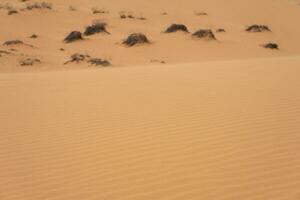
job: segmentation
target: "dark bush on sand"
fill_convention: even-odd
[[[32,39],[35,39],[39,37],[35,34],[33,34],[29,37]]]
[[[218,33],[222,33],[226,32],[226,30],[222,28],[220,28],[215,31]]]
[[[93,8],[92,9],[92,13],[95,14],[107,14],[110,12],[108,11],[103,9]]]
[[[182,24],[173,24],[171,25],[166,29],[165,33],[172,33],[177,31],[181,31],[189,33],[187,32],[189,32],[186,26]]]
[[[257,24],[249,26],[246,30],[248,32],[269,32],[271,31],[269,27],[266,25],[258,25]]]
[[[12,15],[20,13],[16,10],[13,9],[8,11],[8,15]]]
[[[88,61],[88,62],[93,65],[99,66],[103,66],[106,67],[111,65],[111,63],[109,61],[97,58],[93,58]]]
[[[76,53],[72,55],[71,54],[70,60],[69,60],[63,64],[74,63],[80,63],[84,62],[89,63],[96,66],[102,66],[107,67],[105,66],[109,66],[112,64],[108,61],[103,59],[97,58],[91,58],[91,56],[83,54]]]
[[[194,33],[193,32],[193,36],[197,38],[201,38],[213,40],[217,40],[216,39],[213,33],[210,29],[201,29],[199,30]]]
[[[79,40],[83,40],[82,35],[82,33],[78,31],[73,31],[63,40],[67,43],[73,42]]]
[[[273,49],[278,50],[279,49],[279,45],[275,43],[266,43],[268,44],[264,44],[263,47],[269,49]]]
[[[42,3],[37,2],[35,3],[31,3],[27,4],[26,8],[27,10],[40,9],[47,9],[51,10],[52,8],[52,4],[45,2],[40,2]]]
[[[205,12],[195,12],[195,15],[200,16],[204,16],[209,15]]]
[[[11,45],[16,45],[23,44],[23,42],[19,40],[10,40],[5,42],[2,44],[7,46]]]
[[[103,32],[104,33],[110,34],[106,29],[107,24],[105,23],[96,23],[92,25],[87,27],[84,33],[84,35],[88,35],[86,36],[92,35],[94,34]]]
[[[72,55],[71,54],[70,60],[69,60],[66,62],[64,63],[67,64],[71,62],[75,62],[77,63],[85,61],[87,61],[85,60],[90,58],[90,57],[89,55],[85,55],[77,53],[76,53]]]
[[[26,59],[23,59],[20,61],[20,65],[23,66],[31,66],[42,62],[38,59],[34,58],[25,58]]]
[[[133,46],[137,44],[150,43],[148,39],[144,34],[140,33],[134,33],[130,35],[129,35],[125,41],[123,41],[123,45],[124,44],[131,47],[132,46]]]

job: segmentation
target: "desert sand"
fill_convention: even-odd
[[[189,0],[185,1],[177,0],[154,0],[150,1],[130,0],[105,0],[101,1],[95,0],[51,0],[52,10],[46,9],[37,9],[21,11],[28,4],[39,1],[28,0],[26,3],[15,0],[6,1],[0,0],[2,7],[7,3],[14,9],[18,10],[19,14],[7,15],[7,9],[0,9],[0,50],[16,49],[9,55],[0,56],[0,72],[39,71],[47,71],[51,70],[89,68],[94,67],[85,64],[73,65],[63,65],[73,53],[87,54],[91,56],[109,60],[115,66],[152,65],[152,60],[164,61],[169,64],[224,60],[272,57],[295,55],[299,55],[300,51],[299,39],[300,28],[295,24],[300,17],[299,2],[291,0],[278,1],[270,0],[258,0],[250,1],[230,0],[225,2],[218,0]],[[72,31],[82,31],[96,21],[101,21],[107,23],[107,29],[111,34],[98,34],[86,37],[85,40],[67,44],[62,41]],[[215,34],[217,41],[205,41],[193,39],[190,34],[180,32],[169,34],[162,33],[172,23],[181,23],[186,25],[191,33],[201,29],[211,29]],[[120,44],[132,32],[141,32],[147,35],[152,44],[139,46],[139,48],[127,48]],[[260,33],[249,33],[245,31],[246,27],[253,24],[259,24],[268,25],[272,31]],[[26,57],[41,59],[41,64],[31,67],[19,67],[19,61]],[[274,42],[280,44],[280,51],[270,51],[259,46],[269,42]],[[24,41],[24,45],[3,46],[4,41],[19,40]],[[124,12],[138,18],[143,17],[147,20],[131,19],[121,19],[119,14]],[[215,33],[218,28],[226,29],[226,33]],[[102,14],[93,14],[93,9],[106,12]],[[30,38],[33,33],[39,37],[35,39]],[[207,13],[207,15],[197,15],[197,13]]]
[[[154,200],[184,199],[233,200],[300,200],[300,52],[300,29],[296,23],[300,16],[300,1],[286,0],[221,1],[213,0],[156,0],[150,1],[118,0],[51,0],[52,9],[22,10],[25,6],[35,1],[0,0],[0,21],[0,200]],[[82,31],[94,21],[106,22],[109,34],[101,33],[90,36],[84,36],[84,40],[66,43],[62,40],[72,31]],[[64,64],[74,52],[108,60],[112,66],[105,67],[95,66],[85,62]],[[121,42],[134,31],[146,34],[151,43],[128,47]],[[201,28],[211,29],[217,39],[213,41],[192,38],[191,34]],[[184,23],[191,33],[162,33],[172,23]],[[252,24],[266,25],[272,30],[268,32],[250,33],[244,30]],[[31,66],[21,66],[20,61],[25,58],[32,58],[41,61]],[[280,46],[278,50],[264,48],[260,45],[273,41]],[[23,44],[11,45],[1,45],[10,40],[21,40]],[[135,18],[120,19],[120,12]],[[8,9],[14,9],[19,13],[8,15]],[[94,9],[105,12],[93,14]],[[226,32],[216,33],[222,27]],[[34,33],[38,38],[29,38]]]

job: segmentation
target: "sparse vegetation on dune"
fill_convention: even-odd
[[[76,53],[72,55],[71,54],[70,60],[69,60],[63,64],[66,64],[74,62],[79,63],[85,61],[87,61],[85,60],[91,57],[88,55]]]
[[[10,40],[5,42],[4,41],[3,45],[10,46],[11,45],[15,45],[24,44],[23,41],[19,40]]]
[[[165,64],[167,63],[163,60],[153,59],[149,61],[152,63],[156,63]]]
[[[276,43],[268,43],[261,46],[265,47],[263,48],[269,49],[273,49],[278,50],[279,49],[279,45]]]
[[[300,6],[296,5],[299,0],[82,0],[0,0],[0,200],[190,200],[300,200],[300,69],[300,28],[297,22],[300,17]]]
[[[86,28],[84,34],[85,35],[87,36],[92,35],[98,33],[105,33],[110,34],[106,29],[107,24],[105,23],[97,22],[99,23],[96,23],[87,27]]]
[[[41,63],[42,62],[38,59],[34,58],[25,58],[21,60],[20,63],[21,66],[33,66],[33,65]]]
[[[193,37],[203,39],[216,40],[216,38],[213,32],[211,31],[213,30],[207,29],[201,29],[199,30],[194,33],[193,32]]]
[[[220,28],[215,31],[218,33],[222,33],[226,32],[226,30],[222,28]]]
[[[123,12],[119,12],[119,15],[121,19],[134,19],[141,20],[145,20],[148,19],[142,16],[137,17],[132,14],[133,13],[127,12],[121,11]]]
[[[193,13],[197,16],[204,16],[209,15],[205,12],[201,11],[199,12],[200,11]]]
[[[110,12],[108,10],[104,9],[93,8],[91,9],[93,14],[107,14]]]
[[[51,10],[52,8],[52,4],[47,2],[36,2],[34,3],[29,3],[27,4],[25,9],[29,10],[40,9],[47,9]]]
[[[152,43],[148,38],[152,38],[155,43],[154,48],[169,48],[173,50],[172,40],[177,38],[177,34],[172,35],[168,33],[180,32],[187,33],[187,37],[181,37],[182,40],[189,40],[196,38],[204,41],[217,40],[224,44],[230,45],[230,37],[236,37],[237,40],[241,39],[246,32],[252,33],[267,32],[271,32],[269,25],[264,24],[249,24],[249,27],[244,24],[227,24],[223,22],[218,23],[213,21],[219,16],[211,10],[207,10],[213,15],[208,16],[208,13],[199,6],[196,11],[192,8],[182,13],[177,13],[171,8],[160,8],[154,11],[157,13],[147,12],[137,10],[133,7],[119,8],[119,13],[116,8],[105,9],[101,6],[109,6],[109,4],[105,4],[83,5],[89,7],[83,7],[76,1],[69,3],[58,5],[56,12],[47,12],[47,10],[52,10],[54,1],[40,0],[20,0],[14,1],[4,0],[0,4],[0,14],[16,15],[6,18],[12,22],[16,22],[18,27],[23,26],[19,22],[24,16],[24,35],[16,34],[13,39],[18,38],[22,40],[9,40],[2,43],[3,48],[10,49],[14,48],[17,54],[21,54],[28,50],[24,47],[34,47],[29,51],[44,50],[45,45],[41,45],[40,43],[52,37],[42,30],[35,29],[36,24],[42,24],[33,18],[42,16],[45,23],[43,28],[48,29],[56,26],[56,24],[49,20],[49,26],[46,19],[54,20],[57,15],[61,17],[65,11],[69,16],[68,20],[62,23],[58,22],[59,28],[71,27],[77,24],[79,28],[71,29],[65,36],[59,35],[61,39],[61,46],[58,45],[50,48],[61,54],[68,53],[71,47],[79,48],[79,45],[66,45],[63,43],[72,43],[77,41],[86,40],[81,44],[84,50],[86,45],[90,45],[92,49],[97,49],[92,45],[97,45],[105,47],[105,51],[113,52],[117,44],[124,46],[129,47]],[[78,54],[73,54],[69,62],[86,62],[93,65],[107,65],[106,60],[88,57],[88,55]],[[264,44],[258,41],[253,46],[269,49],[279,49],[278,43],[268,43]],[[186,58],[195,57],[190,55],[189,48],[184,45],[183,48],[178,48],[174,52],[178,53],[178,57],[182,55],[181,50],[185,52]],[[269,37],[270,41],[278,39],[269,34],[264,34],[260,37]],[[128,32],[132,33],[121,41],[120,35]],[[143,57],[144,62],[160,62],[159,60],[152,60],[148,56],[146,61]],[[91,24],[82,25],[82,21],[92,20]],[[136,20],[146,20],[144,13],[150,16],[149,20],[142,22]],[[193,29],[199,25],[205,27],[210,27],[198,30]],[[102,38],[94,36],[96,35],[101,36],[109,33],[110,36]],[[161,30],[161,24],[166,24],[168,25]],[[6,33],[3,38],[10,38],[9,34]],[[220,49],[226,48],[226,45],[217,47]],[[18,31],[22,29],[17,29],[12,31],[13,34]],[[170,37],[161,36],[164,33]],[[173,23],[175,19],[176,21],[182,23]],[[29,12],[29,11],[37,10],[37,12]],[[72,13],[67,11],[79,11]],[[30,24],[34,20],[35,25]],[[195,15],[204,17],[195,17]],[[168,52],[167,49],[162,52]],[[30,45],[31,41],[34,46]],[[28,27],[25,23],[29,23]],[[270,25],[276,27],[275,25],[271,24]],[[238,34],[241,34],[240,39]],[[171,57],[170,62],[173,62]],[[122,20],[118,19],[119,16]]]
[[[29,37],[32,39],[35,39],[39,37],[35,34],[33,34]]]
[[[259,25],[256,24],[252,25],[246,28],[246,31],[249,32],[269,32],[271,31],[269,27],[266,25]]]
[[[173,24],[169,26],[165,31],[165,33],[171,33],[175,32],[180,31],[184,32],[189,33],[188,28],[183,24]]]
[[[108,60],[97,58],[93,58],[89,55],[85,54],[74,53],[76,54],[71,55],[70,60],[69,60],[63,64],[76,63],[81,63],[85,62],[90,64],[93,65],[98,66],[102,66],[106,67],[111,65],[111,64]]]
[[[14,9],[12,9],[8,11],[8,15],[12,15],[20,13],[16,10]]]
[[[123,41],[123,44],[130,47],[134,46],[138,44],[146,44],[150,43],[150,42],[146,36],[145,34],[141,33],[134,33],[130,35],[129,35],[126,40]]]
[[[52,10],[52,4],[47,2],[31,2],[27,0],[21,0],[21,2],[29,2],[27,3],[26,3],[25,7],[18,9],[14,6],[8,3],[2,4],[0,4],[0,10],[2,9],[7,10],[7,14],[9,15],[13,15],[18,14],[23,11],[39,10],[45,9],[50,10]]]
[[[82,33],[78,31],[73,31],[63,40],[67,43],[69,43],[80,40],[83,40]]]
[[[106,67],[111,65],[111,63],[109,61],[98,58],[92,58],[87,62],[89,63],[96,66],[102,66]]]

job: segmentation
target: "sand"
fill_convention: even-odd
[[[0,74],[1,123],[0,158],[0,199],[11,200],[32,199],[198,199],[299,199],[300,177],[300,119],[299,66],[300,56],[274,59],[261,59],[246,61],[228,61],[197,64],[171,65],[147,67],[109,68],[102,70],[14,74]]]
[[[165,61],[170,64],[210,61],[257,58],[299,55],[300,51],[299,39],[300,29],[295,23],[300,17],[300,7],[297,1],[291,0],[280,1],[268,0],[254,0],[250,1],[230,0],[226,1],[214,0],[188,0],[183,3],[181,0],[154,0],[150,1],[130,0],[105,0],[101,1],[93,0],[49,0],[53,6],[53,10],[41,10],[21,11],[17,14],[8,16],[6,10],[0,8],[0,43],[10,40],[18,39],[33,47],[22,45],[7,47],[0,45],[0,50],[16,49],[13,55],[0,57],[0,72],[40,71],[94,68],[86,64],[72,65],[63,65],[73,53],[80,53],[109,60],[115,66],[152,65],[151,60]],[[108,24],[107,30],[112,34],[99,34],[87,37],[86,40],[64,45],[63,40],[71,31],[84,31],[85,27],[99,20]],[[204,41],[192,39],[190,34],[181,33],[162,34],[171,23],[184,23],[192,33],[200,29],[212,29],[218,41]],[[137,48],[127,48],[120,44],[132,32],[141,32],[147,35],[152,44],[141,46]],[[251,24],[267,24],[273,32],[265,33],[248,33],[244,30]],[[31,67],[20,67],[18,61],[24,57],[33,57],[41,60],[42,64]],[[17,0],[6,1],[2,0],[1,5],[7,2],[16,9],[22,9],[28,3],[37,1],[21,2]],[[267,50],[259,46],[269,42],[279,43],[280,51],[276,52]],[[121,19],[119,13],[123,12],[129,13],[135,17],[145,17],[147,20],[131,19]],[[109,12],[105,14],[92,14],[93,8]],[[215,33],[218,28],[224,28],[227,33]],[[196,16],[200,12],[207,12],[206,16]],[[29,38],[33,33],[39,37],[35,39]],[[77,11],[70,11],[69,6],[75,7]],[[62,47],[66,51],[59,51]],[[168,15],[162,15],[165,11]]]
[[[0,9],[0,43],[18,38],[26,44],[10,47],[1,45],[0,50],[11,52],[0,56],[0,199],[7,200],[179,200],[187,199],[232,200],[300,200],[300,78],[300,50],[299,41],[300,29],[295,22],[300,16],[299,1],[288,0],[284,1],[264,0],[243,1],[231,0],[226,1],[208,0],[157,0],[149,1],[127,0],[120,1],[114,0],[52,0],[53,9],[26,11],[8,17],[6,10]],[[110,35],[102,34],[91,36],[84,40],[69,44],[62,43],[64,38],[71,30],[82,30],[96,18],[107,22]],[[193,40],[188,33],[165,34],[161,32],[172,23],[185,23],[191,32],[203,27],[212,29],[216,35],[217,41]],[[84,63],[63,65],[73,53],[81,53],[108,60],[113,64],[109,67],[97,67]],[[129,48],[121,45],[123,39],[132,32],[143,32],[150,38],[151,44]],[[266,33],[246,33],[244,28],[255,23],[268,25],[273,31]],[[41,63],[30,66],[20,66],[19,61],[25,57],[41,59]],[[128,11],[135,16],[148,18],[144,20],[119,18],[119,11]],[[267,42],[277,42],[280,46],[280,50],[263,49],[260,45]],[[107,14],[92,14],[91,9],[95,7],[108,10]],[[10,4],[19,9],[27,3],[11,0]],[[225,28],[227,33],[215,33],[216,28]],[[208,16],[197,16],[194,12],[207,12]],[[27,38],[33,34],[39,35],[36,39]],[[70,4],[78,11],[69,11]],[[155,59],[164,63],[150,61]],[[160,15],[165,11],[169,15]]]

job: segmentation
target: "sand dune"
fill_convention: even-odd
[[[194,199],[225,200],[300,200],[300,78],[300,45],[299,41],[300,29],[296,22],[300,17],[299,0],[254,0],[250,1],[232,0],[143,0],[50,0],[43,4],[37,0],[0,0],[0,200],[177,200]],[[85,32],[86,27],[96,22],[105,23],[106,32],[85,36],[81,39],[70,43],[63,40],[73,31]],[[123,42],[131,33],[143,33],[149,42],[132,46],[132,39],[125,46]],[[185,25],[190,32],[163,33],[173,23]],[[244,30],[255,23],[262,32],[250,32]],[[211,38],[197,38],[191,35],[200,29],[199,37],[209,33]],[[266,43],[272,43],[271,47],[279,46],[278,50],[262,48]],[[97,63],[104,64],[109,67],[94,66]],[[217,32],[222,28],[226,32]]]
[[[289,0],[284,1],[264,0],[241,1],[235,0],[224,1],[214,0],[188,0],[184,2],[180,0],[154,0],[150,1],[128,0],[106,0],[102,1],[90,0],[48,0],[53,6],[52,10],[45,9],[26,11],[19,11],[19,14],[7,15],[7,10],[0,8],[0,43],[10,40],[18,39],[33,46],[32,48],[22,45],[10,47],[1,46],[0,50],[17,49],[12,55],[0,57],[0,72],[40,71],[68,69],[91,68],[88,64],[70,65],[63,65],[73,53],[88,54],[92,56],[107,59],[115,66],[149,65],[151,60],[160,60],[170,63],[178,63],[255,58],[260,57],[272,57],[296,55],[300,54],[299,39],[300,29],[294,22],[300,18],[299,6],[297,1]],[[82,31],[95,20],[105,21],[108,25],[108,30],[111,34],[100,34],[89,36],[83,41],[70,44],[63,43],[63,39],[73,30]],[[193,40],[189,34],[180,33],[166,34],[161,33],[172,23],[183,23],[193,32],[201,28],[211,29],[216,35],[217,41],[212,42]],[[123,39],[133,32],[141,32],[147,35],[153,44],[132,48],[127,48],[121,45]],[[272,33],[246,33],[244,28],[253,24],[265,24],[271,27]],[[19,60],[25,57],[32,57],[40,59],[42,63],[37,66],[19,67]],[[13,8],[19,10],[23,8],[29,3],[38,1],[21,2],[17,0],[6,1],[2,0],[1,4],[9,3]],[[268,42],[277,42],[280,46],[280,51],[269,51],[259,46]],[[135,17],[145,17],[147,20],[131,19],[121,19],[119,13],[123,12],[128,13]],[[108,12],[103,14],[92,14],[92,8]],[[224,28],[227,33],[215,33],[218,28]],[[39,37],[35,39],[29,38],[33,33]],[[208,15],[195,15],[202,12]],[[70,6],[76,10],[71,12]],[[162,15],[165,11],[168,15]],[[60,51],[61,47],[66,51]]]
[[[149,67],[143,66],[80,71],[12,74],[0,74],[1,121],[0,158],[0,198],[5,200],[62,199],[237,199],[273,200],[278,199],[299,199],[300,175],[299,143],[300,121],[299,65],[300,57],[293,57],[212,62],[177,65],[160,65]]]

